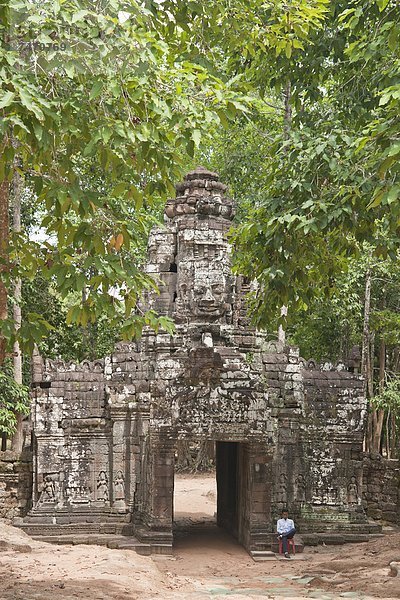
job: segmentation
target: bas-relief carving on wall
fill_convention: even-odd
[[[300,472],[296,480],[296,498],[295,496],[296,501],[300,503],[301,505],[305,503],[306,501],[306,481],[304,475]]]
[[[67,501],[70,505],[81,506],[89,506],[91,502],[91,492],[89,488],[84,485],[71,485],[67,487],[66,491]]]
[[[48,474],[44,476],[44,479],[40,493],[39,500],[40,504],[47,502],[55,503],[58,499],[58,487],[55,480],[53,479],[53,475]]]
[[[288,497],[287,496],[287,476],[284,472],[279,475],[279,480],[276,499],[278,503],[280,503],[284,505],[286,505]]]
[[[347,489],[348,491],[348,504],[351,505],[358,505],[360,500],[359,496],[357,483],[356,478],[355,476],[352,476],[349,484]]]
[[[96,496],[96,500],[105,501],[106,503],[109,499],[109,492],[107,475],[106,475],[105,471],[100,471],[100,472],[97,479]]]
[[[116,476],[114,480],[114,499],[117,500],[124,500],[125,498],[125,487],[124,478],[121,470],[118,470]]]

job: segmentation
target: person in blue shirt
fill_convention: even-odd
[[[288,518],[288,511],[284,509],[282,512],[282,516],[277,522],[277,526],[278,540],[282,540],[283,551],[285,558],[290,558],[288,551],[288,539],[292,539],[296,532],[293,520]]]

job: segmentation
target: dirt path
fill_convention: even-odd
[[[141,557],[128,550],[112,550],[98,546],[59,546],[36,542],[18,530],[4,524],[0,524],[0,600],[68,600],[72,599],[111,600],[155,599],[222,600],[250,600],[290,598],[296,600],[315,598],[322,600],[353,598],[368,600],[372,598],[400,598],[400,577],[390,577],[388,564],[394,560],[400,561],[400,533],[396,532],[368,543],[305,549],[304,560],[254,563],[242,547],[212,523],[215,510],[215,481],[209,477],[177,477],[175,487],[175,515],[178,525],[173,557]]]

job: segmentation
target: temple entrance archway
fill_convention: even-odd
[[[271,502],[271,457],[266,451],[266,446],[254,442],[242,441],[216,440],[216,482],[217,486],[216,519],[217,525],[228,532],[249,551],[257,549],[262,541],[262,545],[270,544],[271,520],[270,508]],[[151,475],[147,488],[148,512],[144,516],[147,531],[138,531],[139,535],[152,538],[167,543],[173,543],[174,504],[174,486],[175,470],[174,465],[175,443],[165,444],[165,438],[154,436],[152,440],[154,445],[150,451],[149,463]]]
[[[173,473],[173,482],[171,482],[171,525],[176,535],[190,535],[191,531],[198,532],[200,524],[210,526],[214,524],[234,538],[249,551],[253,542],[252,535],[255,524],[258,529],[261,521],[265,524],[269,516],[265,502],[266,497],[269,496],[271,483],[269,477],[264,477],[257,482],[257,469],[255,469],[255,448],[247,442],[215,441],[215,455],[216,459],[215,478],[215,486],[209,481],[210,488],[216,496],[212,510],[209,502],[206,510],[207,514],[199,514],[197,506],[200,500],[199,496],[193,503],[193,498],[187,488],[179,480],[178,488],[179,498],[175,492],[177,474]],[[262,504],[263,512],[256,521],[261,495],[264,500]],[[174,511],[176,501],[178,505],[178,512]],[[198,494],[205,493],[199,489]],[[192,489],[192,494],[197,492]],[[183,494],[187,493],[187,499]]]
[[[246,453],[246,445],[238,442],[227,442],[215,441],[215,471],[203,476],[175,474],[174,483],[174,539],[183,535],[187,536],[202,529],[218,527],[221,532],[225,531],[240,543],[244,545],[247,538],[245,534],[249,521],[249,504],[246,492],[248,484],[248,453]],[[217,533],[213,532],[214,538]]]

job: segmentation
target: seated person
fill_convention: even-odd
[[[278,540],[282,540],[283,551],[285,558],[290,558],[288,551],[288,539],[292,539],[296,531],[294,525],[294,521],[288,518],[288,512],[285,508],[282,512],[282,517],[277,522],[277,526]]]

